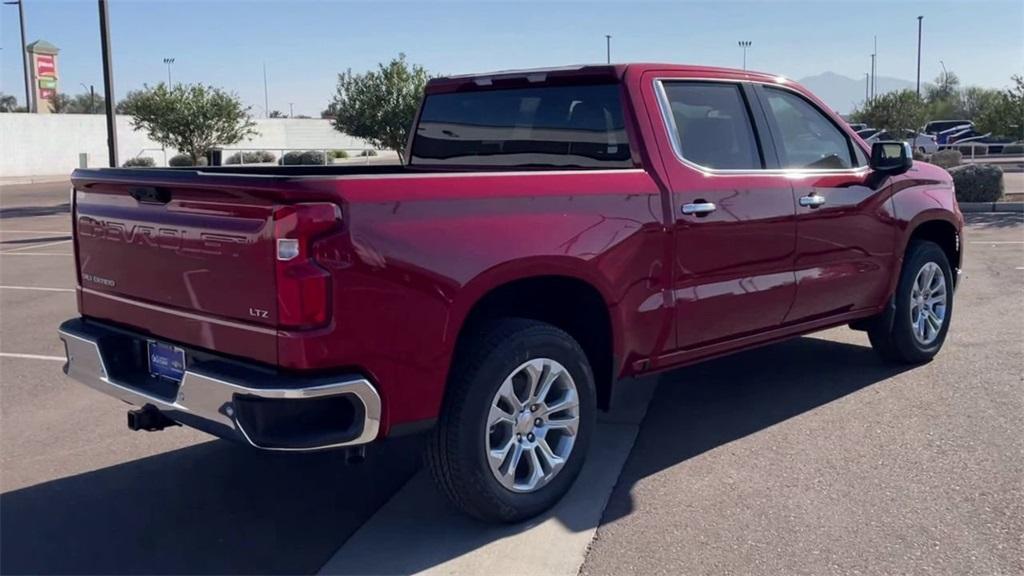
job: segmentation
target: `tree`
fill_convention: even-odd
[[[995,135],[1020,139],[1024,139],[1024,76],[1016,75],[1012,77],[1014,85],[997,95],[980,114],[977,120],[977,129],[983,132],[991,132]]]
[[[196,164],[215,146],[233,144],[258,133],[249,114],[250,107],[244,107],[236,95],[202,84],[176,84],[171,88],[162,83],[132,94],[122,102],[124,112],[132,117],[132,128],[144,130],[152,141],[188,154]]]
[[[926,98],[929,103],[934,103],[942,101],[952,101],[956,99],[960,83],[958,76],[952,72],[943,71],[935,80],[935,84],[926,88]]]
[[[0,113],[9,113],[14,112],[18,109],[17,102],[17,97],[3,93],[0,93]]]
[[[72,105],[73,99],[65,93],[55,93],[53,97],[50,101],[51,111],[54,113],[69,113],[69,109]]]
[[[1001,95],[1000,91],[992,89],[988,89],[975,86],[971,86],[960,91],[958,98],[958,103],[956,117],[974,121],[979,119],[985,111],[998,104]]]
[[[917,130],[923,125],[927,117],[927,104],[912,90],[901,90],[880,95],[852,114],[855,121],[866,123],[873,127],[890,131],[897,131],[903,129]]]
[[[377,70],[361,74],[353,74],[351,70],[339,75],[337,93],[327,109],[333,113],[333,125],[337,130],[352,136],[366,140],[376,147],[394,150],[403,158],[405,145],[426,83],[429,77],[425,69],[420,66],[408,64],[404,54],[400,54],[388,64],[379,64]]]
[[[284,118],[285,116],[281,111],[277,110],[273,110],[269,113],[268,117],[271,118]]]

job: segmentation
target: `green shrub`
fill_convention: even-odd
[[[360,151],[358,155],[360,157],[372,157],[377,156],[377,151],[372,149],[365,149],[361,151]]]
[[[961,202],[996,202],[1003,196],[1003,171],[996,165],[970,164],[950,170],[955,186],[957,200]]]
[[[1010,144],[1003,147],[1002,154],[1024,154],[1024,144]]]
[[[303,152],[295,151],[289,151],[282,156],[280,163],[284,165],[298,165],[302,163]]]
[[[334,149],[336,150],[331,150],[329,154],[331,159],[345,159],[349,158],[349,154],[346,150],[338,149]]]
[[[150,157],[135,157],[129,159],[123,163],[122,167],[155,167],[156,164],[154,159]]]
[[[301,163],[305,165],[325,165],[325,154],[320,151],[311,151],[302,152],[301,159]]]
[[[930,159],[931,163],[944,168],[949,168],[959,166],[962,160],[962,154],[957,150],[941,150],[931,155]]]
[[[191,156],[184,154],[179,154],[169,158],[168,164],[173,167],[194,166]],[[197,166],[205,166],[209,163],[206,158],[200,158]]]
[[[244,160],[244,164],[259,163],[268,163],[276,161],[276,157],[272,152],[262,151],[253,151],[237,152],[228,157],[224,162],[226,164],[239,164],[240,159]]]

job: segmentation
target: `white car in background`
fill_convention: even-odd
[[[923,154],[931,154],[938,151],[938,146],[935,136],[914,131],[914,130],[906,129],[892,132],[884,130],[877,131],[872,134],[861,137],[870,145],[877,141],[904,141],[908,143],[914,151],[920,152]]]

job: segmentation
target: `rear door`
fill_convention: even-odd
[[[671,189],[675,251],[672,289],[677,319],[677,347],[682,350],[693,349],[779,326],[794,297],[795,210],[792,189],[786,177],[766,171],[776,162],[770,151],[760,148],[758,134],[766,129],[748,86],[731,80],[693,80],[669,77],[654,77],[652,85],[661,117],[661,130],[655,130],[664,159]]]
[[[796,217],[796,299],[785,319],[785,323],[797,323],[832,316],[876,306],[883,299],[893,265],[896,228],[892,216],[887,188],[894,179],[874,179],[869,169],[866,151],[844,130],[836,119],[797,91],[781,86],[758,85],[756,91],[760,97],[781,167],[787,170],[797,198]]]

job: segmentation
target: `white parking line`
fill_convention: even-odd
[[[0,256],[61,256],[70,257],[74,255],[71,253],[35,253],[13,252],[0,252]]]
[[[1024,241],[972,241],[971,244],[982,244],[995,245],[1016,244],[1024,244]]]
[[[48,247],[72,242],[69,238],[68,240],[64,240],[39,244],[24,246],[7,250],[2,252],[4,254],[38,248]]]
[[[64,362],[67,358],[60,356],[53,356],[29,354],[9,353],[0,352],[0,357],[4,357],[39,360]]]
[[[43,291],[62,292],[75,292],[75,289],[67,288],[40,287],[20,286],[14,286],[0,285],[0,289],[13,290]]]

